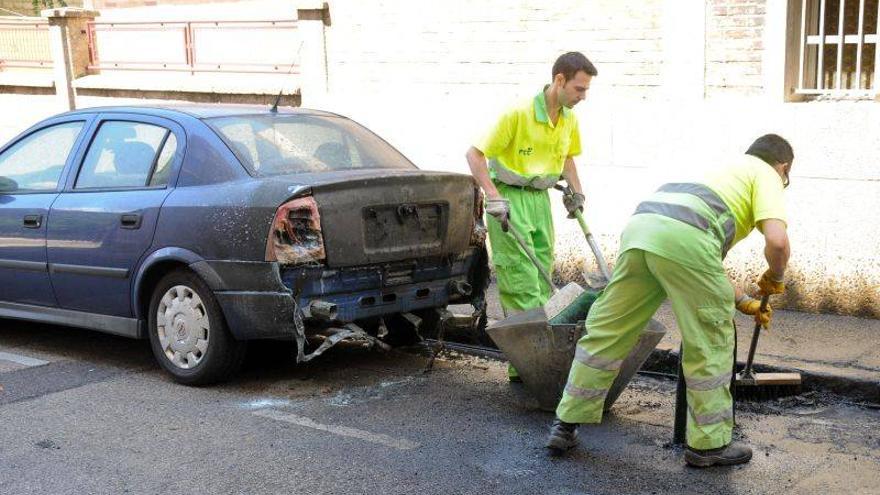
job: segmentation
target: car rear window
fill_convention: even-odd
[[[340,117],[308,115],[261,115],[210,118],[205,121],[216,130],[250,170],[260,176],[267,176],[300,173],[364,169],[411,169],[416,168],[408,159],[379,137],[353,121]]]

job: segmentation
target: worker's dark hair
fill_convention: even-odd
[[[792,164],[794,157],[793,150],[789,142],[780,136],[775,134],[767,134],[760,137],[753,142],[745,153],[759,158],[772,166],[778,164],[785,163]]]
[[[563,74],[565,81],[571,80],[580,70],[591,76],[597,76],[598,72],[594,65],[580,52],[569,52],[560,56],[555,62],[552,69],[552,73],[551,77],[554,78],[558,74]]]

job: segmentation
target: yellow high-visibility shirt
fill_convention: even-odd
[[[781,178],[773,168],[761,159],[750,155],[745,155],[730,165],[707,173],[705,179],[701,182],[717,193],[729,208],[734,217],[736,229],[733,245],[737,243],[749,234],[759,221],[769,219],[776,219],[786,222],[786,215],[783,192],[783,183]]]
[[[549,118],[544,94],[542,90],[527,103],[518,105],[505,112],[486,136],[476,146],[489,160],[490,176],[496,180],[513,185],[534,185],[539,188],[544,188],[558,180],[563,170],[565,159],[581,154],[580,134],[576,117],[570,109],[564,107],[555,126]],[[516,176],[511,178],[510,172],[525,179],[518,184]]]
[[[621,237],[620,252],[632,249],[645,250],[694,269],[709,272],[724,272],[722,261],[725,240],[723,236],[723,224],[715,223],[728,216],[726,212],[721,216],[701,198],[693,194],[681,192],[666,192],[658,191],[648,198],[648,202],[660,202],[674,207],[683,207],[708,221],[709,229],[701,229],[667,214],[636,214],[631,217]],[[706,173],[703,179],[698,182],[712,191],[724,202],[735,227],[729,248],[747,236],[759,221],[769,219],[786,221],[782,180],[772,167],[756,157],[745,155],[726,165]]]

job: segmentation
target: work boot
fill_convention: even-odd
[[[715,465],[734,465],[749,462],[752,457],[752,449],[743,443],[732,443],[725,446],[714,449],[702,450],[687,448],[684,455],[686,463],[691,466],[698,467],[709,467]]]
[[[550,434],[545,445],[551,455],[556,456],[561,456],[578,444],[577,433],[578,424],[568,423],[556,418],[552,424]]]

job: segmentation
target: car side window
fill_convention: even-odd
[[[143,187],[167,184],[168,168],[176,150],[176,141],[169,138],[173,136],[167,128],[145,123],[121,121],[106,121],[99,128],[91,144],[84,160],[75,184],[74,189]],[[171,143],[170,155],[165,153],[165,148]]]
[[[52,191],[56,189],[69,154],[84,124],[81,120],[56,125],[34,132],[7,149],[0,157],[0,176],[5,177],[16,186],[16,190],[24,192],[41,191]]]
[[[152,187],[160,186],[164,186],[168,184],[174,156],[177,150],[177,140],[173,133],[169,132],[166,140],[159,155],[155,168],[148,185]]]

